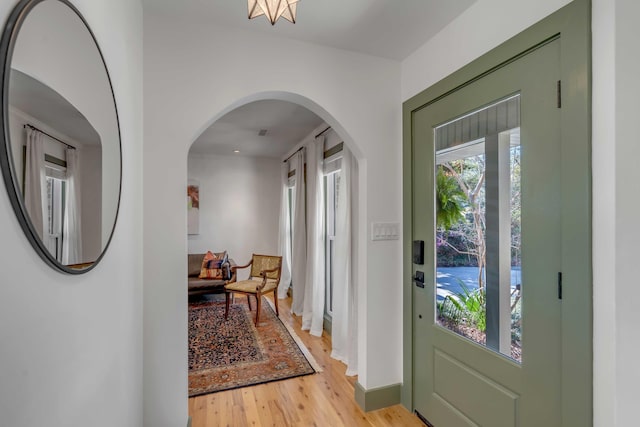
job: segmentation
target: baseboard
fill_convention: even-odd
[[[190,417],[189,415],[188,420],[187,427],[191,427],[192,423],[191,415]]]
[[[366,412],[380,409],[400,403],[401,399],[401,384],[397,384],[366,390],[356,381],[355,388],[355,399],[359,406]]]

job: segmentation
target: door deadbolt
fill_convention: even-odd
[[[416,271],[413,279],[417,287],[424,288],[424,272],[420,271]]]

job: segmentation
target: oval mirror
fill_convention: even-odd
[[[74,6],[66,0],[22,0],[9,16],[1,41],[0,54],[2,61],[2,133],[4,140],[0,154],[0,162],[7,191],[23,231],[40,256],[54,268],[72,274],[84,273],[94,267],[104,254],[113,234],[119,206],[121,183],[121,150],[119,126],[113,90],[104,60],[96,41],[85,20]]]

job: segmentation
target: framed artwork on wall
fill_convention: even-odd
[[[195,235],[199,234],[199,188],[200,186],[198,181],[193,180],[189,180],[187,188],[187,206],[188,214],[187,218],[188,226],[188,235]]]

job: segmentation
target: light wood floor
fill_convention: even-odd
[[[189,399],[189,413],[192,418],[192,427],[292,426],[315,426],[319,427],[358,426],[425,426],[401,405],[364,413],[354,400],[354,386],[356,377],[345,377],[346,366],[340,362],[330,358],[331,346],[330,337],[325,333],[320,337],[314,337],[301,330],[301,319],[290,315],[290,300],[279,300],[280,318],[291,325],[324,370],[320,373],[249,387],[210,394]],[[246,297],[238,297],[235,303],[246,303]]]

